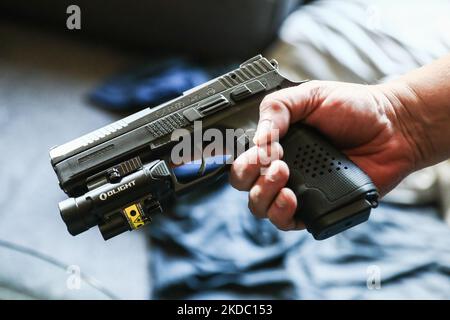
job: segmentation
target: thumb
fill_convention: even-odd
[[[318,93],[320,89],[320,81],[310,81],[294,87],[286,88],[267,95],[262,101],[260,105],[260,117],[254,140],[255,144],[260,145],[267,144],[286,134],[291,123],[303,120],[320,105],[318,97]]]

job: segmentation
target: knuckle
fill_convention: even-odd
[[[242,175],[240,174],[241,170],[237,169],[232,167],[231,171],[230,172],[230,178],[229,180],[231,185],[238,190],[243,191],[244,183],[245,182],[244,177],[240,176]]]
[[[279,98],[272,94],[270,94],[263,99],[260,105],[260,112],[263,113],[268,113],[266,112],[273,113],[279,113],[285,111],[287,107],[286,106],[284,102]]]
[[[240,170],[245,173],[246,172],[253,166],[257,164],[258,154],[258,150],[255,146],[246,151],[234,160],[233,165]]]
[[[280,160],[277,160],[273,161],[269,169],[268,175],[268,179],[272,182],[280,182],[284,184],[286,183],[289,177],[289,170],[287,165],[284,161]]]
[[[258,202],[259,199],[261,199],[262,192],[262,188],[258,185],[254,185],[250,190],[249,195],[249,200],[252,202]]]
[[[281,196],[285,198],[286,199],[290,199],[294,202],[292,202],[292,206],[293,206],[295,210],[296,205],[297,207],[297,202],[295,193],[290,189],[286,187],[280,191]]]
[[[242,181],[239,180],[234,174],[230,175],[230,179],[229,179],[231,186],[239,191],[244,191],[246,190],[245,185]]]
[[[248,165],[247,161],[243,161],[243,159],[239,161],[235,161],[232,165],[231,170],[232,174],[238,178],[239,179],[245,179],[248,171]]]

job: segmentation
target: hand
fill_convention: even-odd
[[[256,217],[269,219],[281,230],[303,229],[304,225],[293,218],[297,207],[302,205],[297,200],[292,190],[285,187],[289,176],[289,168],[282,160],[283,152],[281,146],[272,140],[276,129],[281,137],[287,133],[290,123],[301,121],[316,128],[325,135],[354,162],[370,176],[382,195],[388,192],[415,168],[418,156],[414,138],[411,134],[405,109],[401,101],[406,101],[412,94],[407,88],[391,87],[387,85],[362,85],[334,82],[311,81],[299,86],[280,90],[265,97],[260,106],[260,119],[255,137],[256,146],[237,158],[232,167],[230,179],[233,186],[239,190],[249,191],[249,208]],[[266,166],[265,175],[260,174],[265,165],[259,158],[262,150],[266,150],[269,146],[279,151],[277,159]],[[397,98],[400,91],[403,99]]]

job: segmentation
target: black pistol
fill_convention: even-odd
[[[136,229],[150,222],[155,214],[160,214],[181,194],[194,190],[199,184],[211,182],[226,173],[233,158],[215,155],[213,160],[203,158],[186,165],[174,165],[171,160],[171,152],[178,141],[172,136],[180,129],[187,135],[195,133],[195,123],[200,120],[203,128],[236,128],[255,129],[258,121],[260,103],[266,95],[277,90],[302,84],[288,80],[279,73],[277,62],[258,55],[242,64],[236,69],[186,92],[182,96],[154,108],[148,108],[72,141],[54,148],[50,152],[51,163],[58,178],[61,189],[70,197],[59,204],[60,213],[70,233],[75,236],[97,225],[105,241],[126,231]],[[299,201],[296,218],[304,222],[308,231],[318,240],[325,239],[367,220],[371,210],[378,205],[378,193],[376,187],[365,173],[316,130],[298,123],[291,126],[287,134],[281,141],[284,151],[284,161],[289,165],[290,175],[288,185],[295,193]],[[236,138],[237,143],[248,146],[249,136],[245,134]]]

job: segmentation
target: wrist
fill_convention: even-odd
[[[400,147],[405,148],[405,152],[409,154],[411,161],[409,172],[407,174],[420,169],[430,164],[433,148],[426,129],[426,115],[423,114],[426,107],[422,99],[406,81],[397,80],[387,83],[378,85],[387,100],[385,111],[391,123],[396,134],[400,135],[404,145]]]

